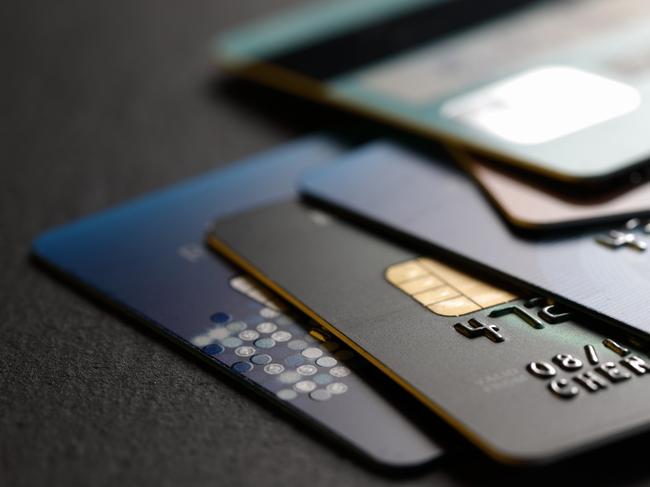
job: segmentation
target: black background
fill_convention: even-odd
[[[389,477],[366,468],[266,406],[156,336],[84,298],[37,268],[29,259],[29,243],[40,231],[289,140],[314,129],[357,123],[352,118],[247,84],[229,81],[210,60],[208,46],[213,36],[242,22],[272,12],[288,1],[231,1],[115,0],[111,2],[11,0],[0,2],[0,222],[0,485],[197,485],[271,485],[350,486],[391,484],[444,485],[469,484],[641,484],[650,476],[647,466],[647,436],[546,470],[517,470],[498,468],[475,453],[458,454],[423,473],[405,478]]]

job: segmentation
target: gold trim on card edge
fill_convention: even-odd
[[[470,150],[489,158],[500,161],[504,164],[509,165],[566,183],[587,187],[594,184],[598,185],[609,174],[580,177],[547,168],[490,148],[436,128],[430,125],[409,120],[395,115],[391,112],[354,103],[340,97],[325,84],[296,72],[264,61],[221,57],[215,54],[215,59],[229,73],[288,93],[298,95],[319,103],[327,103],[337,108],[363,116],[379,123],[387,123],[461,151]]]
[[[535,462],[508,456],[493,448],[479,436],[457,419],[380,361],[299,300],[260,271],[251,263],[224,242],[212,234],[208,234],[207,241],[212,248],[259,281],[263,284],[335,336],[360,355],[446,422],[491,458],[501,463],[513,465],[522,465]]]

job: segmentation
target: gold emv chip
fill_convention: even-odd
[[[516,299],[515,295],[481,281],[430,258],[423,257],[392,265],[386,269],[385,276],[388,281],[436,314],[444,316],[458,316],[504,303]]]

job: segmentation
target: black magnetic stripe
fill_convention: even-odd
[[[327,39],[321,39],[297,49],[270,57],[267,61],[318,80],[327,80],[394,54],[466,29],[513,10],[536,3],[541,0],[447,0],[440,3],[413,10],[401,15],[382,20]]]

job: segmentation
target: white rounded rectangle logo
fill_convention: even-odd
[[[441,111],[443,116],[491,134],[513,143],[528,145],[545,143],[637,110],[641,103],[641,96],[635,88],[624,83],[569,66],[547,66],[526,71],[454,98],[443,104]]]

